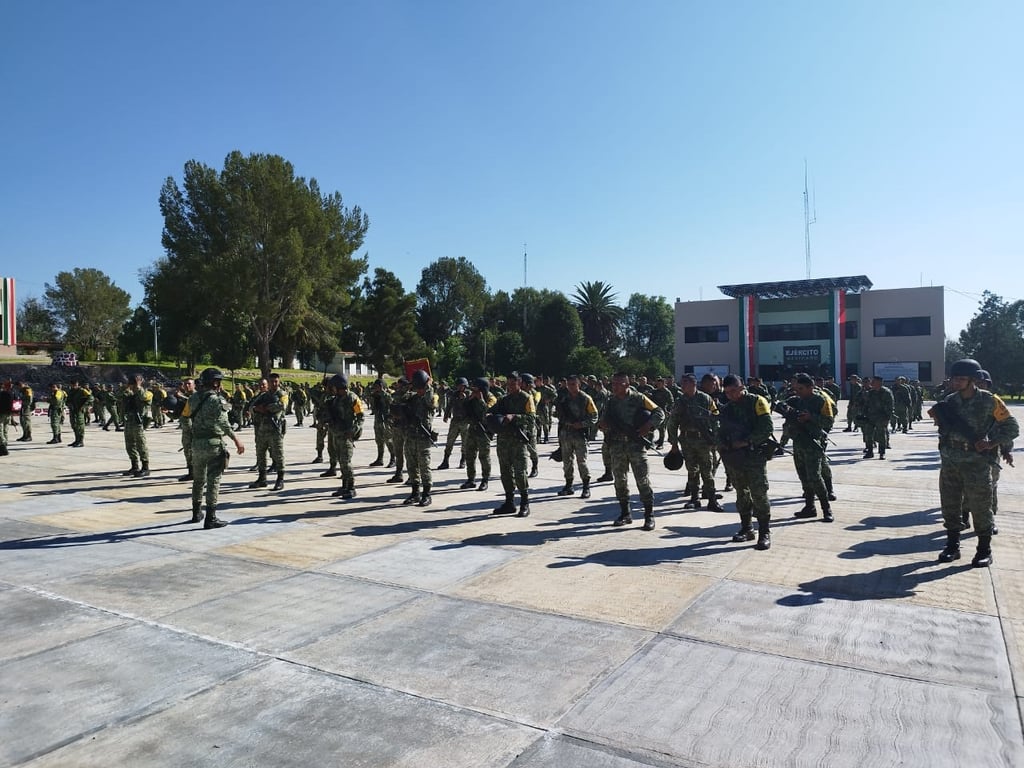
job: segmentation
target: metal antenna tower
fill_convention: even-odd
[[[811,257],[810,234],[810,225],[816,222],[816,206],[812,217],[808,187],[808,181],[807,162],[805,158],[805,186],[803,195],[805,230],[805,256],[806,276],[807,280],[811,278]]]
[[[523,268],[523,283],[524,293],[523,316],[523,328],[525,333],[527,325],[527,305],[525,291],[528,286],[527,275],[527,245],[524,241]]]

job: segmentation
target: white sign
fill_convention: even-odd
[[[915,362],[877,362],[873,364],[873,373],[877,376],[881,376],[884,381],[895,381],[899,376],[903,376],[910,380],[919,379],[919,364]]]
[[[729,374],[730,372],[729,366],[724,364],[718,365],[713,364],[711,365],[697,365],[693,366],[693,372],[698,381],[706,374],[711,373],[723,377]]]

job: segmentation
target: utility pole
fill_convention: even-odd
[[[816,205],[812,218],[808,189],[808,181],[807,162],[805,158],[805,186],[803,194],[805,233],[805,248],[806,278],[811,279],[811,257],[810,234],[810,225],[816,222]]]
[[[523,329],[525,334],[527,323],[527,303],[525,300],[525,290],[527,287],[527,245],[524,241],[523,270],[524,279],[523,283],[524,291],[523,316]]]

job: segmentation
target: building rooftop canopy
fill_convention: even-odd
[[[829,294],[833,289],[841,289],[848,293],[860,293],[871,288],[873,283],[865,276],[854,276],[825,278],[718,286],[719,290],[727,296],[734,298],[752,295],[762,299],[778,299]]]

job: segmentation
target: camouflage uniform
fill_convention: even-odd
[[[552,418],[554,406],[559,393],[548,381],[546,376],[537,389],[541,397],[537,406],[538,438],[540,442],[546,444],[549,440],[550,432],[553,422]]]
[[[463,456],[460,462],[460,469],[465,463],[465,442],[469,424],[466,415],[466,404],[468,400],[468,382],[459,379],[454,390],[449,390],[446,406],[444,412],[444,422],[450,422],[442,461],[438,468],[440,470],[449,468],[449,460],[454,448],[456,438],[460,440]]]
[[[85,431],[89,408],[94,400],[91,390],[85,386],[80,386],[76,382],[68,392],[66,400],[69,412],[73,432],[76,440],[68,447],[83,447]]]
[[[510,514],[516,512],[513,500],[515,489],[519,490],[521,499],[518,514],[524,517],[529,514],[529,489],[527,473],[527,463],[528,447],[535,430],[535,400],[529,392],[521,389],[517,391],[511,391],[496,402],[489,411],[490,420],[496,428],[497,440],[496,448],[502,485],[505,495],[505,503],[493,512],[499,514]]]
[[[863,386],[859,381],[851,379],[849,382],[849,398],[847,406],[846,417],[847,425],[844,431],[847,432],[855,431],[860,428],[857,422],[858,413],[861,402],[861,395],[863,390]]]
[[[64,406],[66,395],[58,384],[51,388],[51,392],[48,407],[48,412],[51,429],[53,436],[49,443],[54,444],[61,442],[62,425],[65,419]]]
[[[405,384],[400,381],[391,401],[389,419],[391,430],[395,471],[394,475],[385,482],[402,482],[406,455],[406,447],[407,423],[404,402],[408,395],[408,391]]]
[[[668,419],[668,438],[674,449],[678,446],[684,457],[688,479],[687,486],[690,490],[690,499],[684,508],[700,509],[700,495],[709,500],[709,509],[720,511],[714,479],[713,455],[718,425],[718,407],[713,398],[705,392],[697,390],[692,396],[682,395],[674,403]]]
[[[390,423],[390,409],[392,397],[382,380],[378,379],[375,383],[369,396],[369,405],[373,414],[373,425],[374,437],[377,449],[377,457],[369,466],[383,466],[383,457],[385,449],[389,452],[390,461],[394,462],[394,451]]]
[[[32,413],[34,406],[34,395],[30,386],[23,384],[20,389],[20,394],[22,403],[22,407],[19,416],[22,435],[18,441],[27,442],[32,441]]]
[[[485,418],[488,411],[498,400],[490,394],[486,379],[480,379],[473,383],[474,390],[466,404],[466,412],[468,425],[464,452],[466,461],[467,481],[460,487],[465,490],[474,486],[476,475],[476,463],[479,458],[481,473],[481,480],[477,490],[487,490],[491,472],[490,450],[491,446],[491,433],[485,428]]]
[[[283,435],[285,418],[284,413],[288,402],[287,395],[280,389],[262,392],[251,401],[251,406],[255,427],[258,479],[250,484],[250,488],[266,487],[267,457],[268,452],[277,471],[277,480],[273,489],[280,490],[283,486],[284,465]]]
[[[645,513],[644,530],[654,529],[653,508],[653,493],[649,478],[649,468],[645,452],[647,445],[637,432],[648,419],[653,430],[666,419],[665,412],[648,397],[634,390],[628,390],[623,398],[614,395],[607,400],[599,419],[599,426],[604,434],[604,443],[608,449],[616,496],[620,506],[620,515],[614,524],[621,525],[632,522],[629,510],[629,491],[627,474],[631,468]]]
[[[815,499],[819,500],[826,520],[831,522],[832,516],[828,492],[822,472],[828,433],[834,422],[834,411],[832,401],[819,391],[814,391],[809,397],[793,395],[786,400],[786,405],[794,411],[810,415],[806,421],[788,417],[787,422],[793,442],[793,456],[795,468],[802,487],[805,505],[795,516],[800,517],[813,517],[817,515]]]
[[[206,528],[216,527],[217,520],[216,515],[221,479],[227,463],[227,450],[222,439],[226,436],[235,439],[228,417],[231,406],[223,394],[215,391],[203,391],[189,397],[188,406],[192,421],[193,484],[192,489],[193,521],[197,522],[203,517],[200,511],[205,487],[206,515]]]
[[[302,427],[304,418],[306,413],[306,408],[308,395],[301,385],[297,385],[293,388],[292,397],[292,410],[296,420],[295,427]]]
[[[348,499],[356,497],[352,460],[354,448],[353,441],[360,437],[364,418],[362,402],[359,397],[347,389],[347,384],[343,386],[336,384],[337,394],[329,400],[327,407],[330,439],[334,447],[333,453],[337,460],[341,477],[341,487],[333,495]]]
[[[882,386],[876,389],[866,385],[861,394],[861,402],[859,411],[865,447],[864,458],[873,458],[873,447],[877,444],[879,452],[879,458],[884,458],[888,440],[888,426],[894,412],[894,404],[893,393],[889,388]]]
[[[904,377],[899,377],[894,385],[892,390],[894,399],[894,414],[896,422],[896,429],[904,433],[908,433],[913,396],[911,390]]]
[[[592,398],[582,390],[573,395],[567,390],[560,391],[555,402],[555,410],[558,421],[558,439],[562,457],[563,472],[565,485],[558,495],[569,495],[573,494],[574,462],[577,466],[583,486],[580,498],[589,498],[591,477],[587,461],[589,431],[598,421],[598,410]]]
[[[757,518],[759,531],[758,547],[766,549],[770,544],[769,532],[771,511],[768,496],[768,481],[766,469],[767,456],[763,450],[754,450],[771,440],[773,429],[769,403],[764,397],[745,392],[737,401],[728,400],[720,405],[719,453],[728,470],[736,492],[736,505],[741,521],[741,528],[732,538],[736,542],[753,540],[752,519]]]
[[[149,475],[148,451],[144,426],[145,413],[151,405],[153,394],[140,386],[136,388],[126,387],[121,396],[122,405],[125,416],[124,436],[125,448],[131,463],[131,469],[125,473],[136,477]]]
[[[677,396],[667,387],[664,378],[659,378],[656,383],[655,387],[649,396],[651,400],[657,404],[668,415],[671,411]],[[663,446],[668,425],[668,419],[657,428],[657,436],[654,442],[654,446],[659,449]]]
[[[424,506],[431,504],[432,477],[430,463],[430,452],[436,435],[432,431],[432,423],[436,411],[433,394],[429,387],[423,393],[413,390],[403,399],[404,421],[406,426],[405,441],[405,453],[410,478],[412,482],[412,493],[404,502],[408,504],[415,503]],[[422,483],[422,495],[419,491]]]

